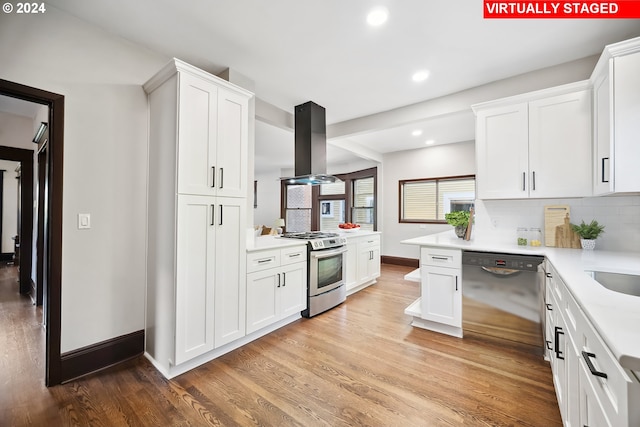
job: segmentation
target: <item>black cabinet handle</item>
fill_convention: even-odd
[[[564,360],[563,353],[559,349],[559,345],[560,335],[564,335],[564,332],[563,332],[561,327],[556,326],[554,336],[555,334],[555,348],[556,358],[563,360]]]
[[[211,187],[215,187],[215,166],[213,166],[211,167],[212,171],[212,183]]]
[[[283,287],[286,286],[286,272],[283,272],[282,274],[283,278],[282,285]]]
[[[458,276],[455,276],[455,290],[458,291]]]
[[[525,185],[526,183],[526,172],[523,172],[522,183],[522,191],[525,191],[526,189]]]
[[[210,205],[211,209],[211,220],[210,225],[213,226],[214,224],[215,206],[216,205],[212,204]]]
[[[535,171],[533,171],[532,174],[532,190],[534,191],[536,190],[535,186],[536,187],[535,175]]]
[[[548,350],[552,350],[551,341],[546,340],[545,343],[546,341],[546,346]]]
[[[220,207],[219,224],[219,225],[223,225],[223,206],[221,203]]]
[[[277,273],[278,280],[278,284],[277,287],[280,288],[281,286],[281,278],[280,273]]]
[[[546,277],[548,278],[552,278],[552,277],[551,273],[546,273]]]
[[[221,166],[220,171],[220,186],[219,188],[223,189],[223,169]]]
[[[547,303],[545,304],[548,311],[553,311],[552,306],[552,304]]]
[[[602,169],[602,181],[603,183],[607,183],[610,181],[607,179],[605,179],[606,174],[605,173],[605,160],[609,161],[609,157],[603,157],[601,161],[602,163],[601,167]]]
[[[582,356],[586,363],[588,368],[592,375],[597,376],[603,378],[609,378],[607,374],[603,372],[597,371],[591,360],[591,358],[595,358],[597,356],[593,353],[587,352],[586,351],[582,351]]]

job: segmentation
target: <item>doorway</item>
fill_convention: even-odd
[[[48,183],[45,187],[48,218],[46,236],[38,236],[38,242],[47,242],[48,251],[42,269],[42,277],[46,278],[46,291],[43,296],[43,303],[46,308],[44,315],[44,321],[46,325],[45,344],[45,384],[49,387],[63,382],[61,354],[61,293],[62,235],[62,200],[63,156],[64,96],[58,94],[0,79],[0,94],[47,106],[49,110],[49,137],[46,144],[46,154],[48,158],[46,176]],[[31,288],[31,256],[28,261],[23,259],[23,264],[29,264],[29,274],[24,283],[21,269],[21,286],[27,283]],[[30,194],[29,209],[23,209],[23,214],[29,213],[33,222],[33,193]],[[28,243],[31,252],[32,238],[23,238],[22,243]],[[33,168],[30,174],[22,169],[22,176],[28,175],[33,179]],[[33,152],[28,150],[31,154],[31,167],[33,167]],[[23,181],[22,190],[26,190],[27,184]],[[31,222],[31,233],[34,228]],[[20,254],[23,254],[21,245]]]

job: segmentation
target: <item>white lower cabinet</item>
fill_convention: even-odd
[[[461,276],[461,264],[444,266],[436,265],[430,257],[452,259],[453,255],[447,251],[434,255],[424,249],[421,258],[421,318],[457,328],[462,328],[462,299]]]
[[[405,310],[405,314],[413,316],[412,325],[418,327],[462,338],[462,266],[461,261],[462,257],[461,250],[421,246],[420,265],[420,275],[421,297],[415,301]]]
[[[306,308],[307,275],[306,246],[292,248],[254,252],[249,254],[247,264],[250,272],[247,276],[247,334],[256,331],[292,315],[298,314]]]
[[[361,283],[372,281],[380,276],[380,236],[375,235],[363,238],[357,245],[358,258],[357,277],[358,282]]]
[[[550,350],[549,356],[557,398],[564,425],[568,427],[578,426],[599,427],[605,426],[620,427],[633,427],[640,426],[640,408],[637,404],[640,400],[640,383],[634,374],[622,368],[577,303],[552,265],[547,260],[547,270],[549,274],[546,285],[547,322],[551,321],[546,328],[547,333],[545,339]]]
[[[376,280],[380,275],[381,255],[380,234],[370,234],[362,236],[347,236],[346,274],[346,288],[348,295],[356,292],[376,282]]]
[[[240,238],[244,228],[245,201],[241,199],[202,196],[178,195],[178,211],[176,255],[175,320],[175,343],[174,364],[178,365],[245,335],[245,279],[241,262],[245,249]]]

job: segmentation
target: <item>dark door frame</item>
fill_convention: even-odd
[[[20,265],[19,284],[21,294],[27,294],[31,291],[32,255],[33,227],[33,186],[34,150],[16,148],[12,147],[0,146],[0,159],[20,162],[21,168],[21,198],[20,203],[21,217],[19,234],[20,236]]]
[[[46,310],[45,383],[48,387],[62,383],[61,342],[61,301],[62,285],[61,281],[62,259],[62,202],[63,190],[64,108],[64,96],[58,94],[0,79],[0,94],[48,106],[49,110],[49,140],[50,162],[48,196],[49,202],[49,268],[46,272],[48,288],[45,298]],[[32,259],[27,259],[24,263],[30,263]],[[32,206],[29,210],[33,212]]]

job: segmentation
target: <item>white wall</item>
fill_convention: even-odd
[[[257,174],[254,179],[257,180],[257,208],[253,210],[253,199],[251,204],[254,215],[254,225],[264,225],[268,227],[273,227],[276,219],[280,218],[280,182],[279,178],[282,176],[277,170],[270,173]]]
[[[399,180],[443,177],[475,174],[475,145],[473,141],[459,143],[442,145],[420,149],[385,154],[383,159],[384,179],[379,181],[378,186],[383,189],[384,199],[382,221],[379,227],[382,232],[382,255],[419,259],[419,249],[414,246],[400,244],[402,240],[452,229],[450,225],[430,224],[423,225],[399,223]]]
[[[65,352],[144,328],[146,191],[147,119],[146,96],[141,85],[169,60],[90,26],[48,5],[46,14],[36,16],[0,14],[0,78],[65,95],[65,129],[62,270],[62,332],[61,351]],[[92,229],[77,230],[77,213],[91,213]]]
[[[31,150],[35,149],[32,140],[34,135],[33,126],[33,119],[23,116],[0,112],[0,146],[4,146]],[[15,178],[15,168],[20,162],[7,162],[14,166],[4,166],[0,167],[7,170],[5,173],[5,189],[11,181],[12,196],[5,194],[4,200],[5,202],[4,211],[12,217],[3,216],[3,240],[1,243],[1,252],[13,252],[13,247],[14,241],[10,238],[17,234],[17,184]]]
[[[597,240],[596,249],[607,250],[640,252],[640,195],[616,195],[614,196],[581,198],[575,199],[542,199],[520,200],[496,200],[476,201],[476,230],[474,236],[490,233],[499,233],[507,239],[511,238],[515,243],[516,237],[516,228],[521,227],[537,227],[544,231],[544,205],[570,205],[571,223],[579,223],[583,220],[588,223],[594,219],[605,226],[605,232]]]

